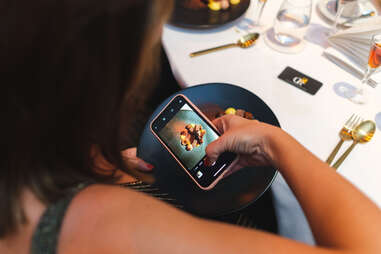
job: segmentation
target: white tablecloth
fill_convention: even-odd
[[[237,32],[238,28],[245,28],[252,12],[252,5],[242,19],[231,24],[215,29],[202,31],[177,28],[170,26],[165,26],[162,40],[174,74],[179,83],[185,87],[205,83],[214,82],[231,83],[245,88],[253,92],[266,102],[276,115],[283,129],[289,133],[321,159],[324,161],[339,140],[338,133],[344,123],[353,113],[357,113],[366,119],[374,120],[377,113],[381,112],[381,85],[372,91],[373,100],[365,105],[357,105],[340,96],[337,92],[337,87],[345,83],[360,85],[359,80],[322,56],[324,49],[327,45],[322,38],[322,33],[330,26],[325,24],[314,7],[311,23],[307,35],[308,44],[302,53],[291,55],[279,53],[268,47],[265,43],[262,35],[254,47],[247,49],[234,48],[194,58],[189,58],[189,53],[195,51],[235,41],[245,32]],[[380,125],[378,130],[370,143],[365,145],[358,145],[337,171],[350,181],[381,207],[381,140]],[[281,235],[312,244],[314,241],[307,222],[299,205],[283,178],[278,176],[272,187],[275,199],[275,207]],[[276,78],[288,65],[320,81],[324,84],[314,97]],[[271,28],[281,1],[271,1],[267,2],[261,22]],[[342,151],[349,146],[349,142],[343,146]]]

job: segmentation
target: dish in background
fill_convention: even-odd
[[[185,28],[198,29],[209,29],[218,27],[224,25],[233,21],[237,19],[243,15],[247,10],[250,5],[250,0],[241,0],[239,4],[235,5],[230,5],[230,7],[226,10],[213,11],[208,8],[193,9],[187,8],[183,5],[183,0],[176,0],[174,10],[172,16],[169,21],[169,24],[179,27]]]
[[[320,0],[317,4],[317,8],[320,14],[330,22],[334,23],[336,12],[336,0]],[[370,17],[366,17],[359,19],[355,20],[352,22],[348,23],[344,26],[349,27],[350,27],[367,21],[368,19],[379,15],[377,10],[376,8],[371,1],[368,1],[364,2],[361,8],[362,8],[362,14],[367,13],[371,11],[375,11],[375,15]],[[344,22],[348,20],[349,18],[340,17],[338,22],[339,24]]]

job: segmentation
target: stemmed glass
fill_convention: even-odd
[[[256,7],[254,11],[253,20],[254,25],[258,26],[260,25],[260,21],[263,11],[265,5],[267,1],[268,0],[257,0],[256,5]]]
[[[335,34],[338,30],[338,24],[341,16],[342,16],[344,9],[355,5],[358,0],[337,0],[337,10],[332,29],[331,34]]]
[[[369,96],[367,88],[365,88],[372,74],[373,74],[380,68],[381,64],[381,34],[377,34],[379,35],[374,35],[371,40],[371,45],[368,62],[367,69],[366,69],[362,80],[361,83],[365,85],[361,88],[357,88],[354,93],[349,91],[347,95],[349,99],[353,102],[357,104],[365,104],[368,100]]]

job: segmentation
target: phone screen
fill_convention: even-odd
[[[227,153],[220,157],[214,165],[207,166],[203,163],[206,156],[205,150],[208,145],[219,137],[218,132],[211,125],[204,121],[202,116],[182,96],[177,96],[164,110],[156,119],[153,123],[153,130],[165,144],[177,159],[194,179],[203,187],[209,186],[223,171],[234,159],[235,155],[231,153]]]

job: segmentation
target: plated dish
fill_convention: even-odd
[[[148,123],[144,129],[137,150],[138,156],[144,160],[154,165],[155,169],[150,177],[154,178],[152,186],[161,190],[173,198],[181,205],[183,209],[194,214],[209,217],[224,215],[242,209],[255,202],[271,185],[277,173],[276,169],[269,167],[265,167],[245,168],[229,176],[222,180],[210,191],[203,191],[196,186],[170,155],[166,149],[154,138]],[[274,125],[279,126],[279,123],[276,117],[269,107],[258,97],[249,91],[240,87],[234,85],[218,83],[209,83],[188,88],[179,92],[189,98],[208,118],[213,119],[217,116],[227,112],[232,113],[234,107],[235,113],[249,117]],[[160,112],[174,95],[172,95],[159,106],[148,121],[149,124],[155,116]],[[189,126],[190,133],[198,132],[202,135],[202,129],[193,126]],[[193,137],[192,148],[194,142],[198,150],[197,144],[201,144],[196,138],[189,135],[189,142]],[[181,129],[178,135],[180,141]]]
[[[223,9],[214,10],[209,7],[204,0],[175,0],[175,7],[172,16],[169,21],[170,24],[178,27],[196,29],[206,29],[215,28],[233,21],[237,19],[243,15],[248,8],[250,4],[250,0],[242,0],[237,4],[228,6],[230,7],[225,10]]]
[[[317,8],[321,15],[328,20],[328,21],[333,23],[335,19],[336,13],[336,0],[320,0],[317,5]],[[367,1],[363,3],[362,2],[361,11],[362,14],[367,13],[372,11],[376,12],[374,16],[378,16],[379,14],[376,8],[371,1]],[[355,21],[347,23],[346,26],[348,27],[365,22],[370,18],[372,18],[372,16],[368,17],[367,17],[355,20]],[[339,19],[339,23],[342,23],[348,20],[350,18],[346,18],[342,17]]]

